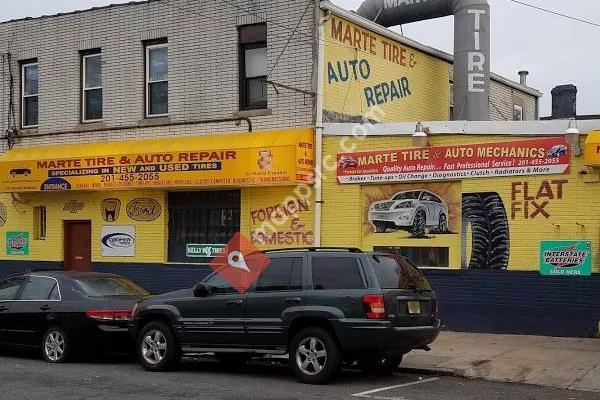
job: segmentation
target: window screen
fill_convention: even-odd
[[[313,287],[315,290],[338,289],[357,289],[364,288],[364,283],[362,278],[357,260],[352,257],[335,257],[315,256],[312,260],[312,273]]]

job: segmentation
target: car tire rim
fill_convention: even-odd
[[[164,359],[167,351],[167,341],[165,335],[159,330],[154,329],[147,332],[144,336],[141,346],[141,353],[144,361],[151,365],[157,365]]]
[[[53,362],[59,361],[63,357],[65,350],[65,340],[63,335],[58,331],[51,331],[46,337],[44,345],[44,349],[47,359]]]
[[[324,369],[327,362],[327,351],[324,343],[319,338],[313,337],[307,337],[301,341],[297,347],[296,354],[296,363],[301,372],[304,374],[312,376],[319,374]]]

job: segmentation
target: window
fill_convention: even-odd
[[[411,261],[420,268],[449,268],[449,248],[445,247],[393,247],[377,246],[373,248],[375,251],[391,253],[392,254],[401,254]]]
[[[374,267],[375,274],[382,289],[404,289],[431,290],[430,285],[419,270],[402,257],[380,256],[371,256]]]
[[[513,120],[516,121],[523,121],[524,119],[523,111],[523,107],[519,105],[515,104],[514,106],[513,104]]]
[[[11,300],[15,299],[20,287],[24,280],[24,278],[20,277],[11,278],[4,281],[0,282],[0,301],[4,301]]]
[[[302,290],[302,270],[303,260],[300,258],[275,258],[270,260],[270,262],[262,272],[258,281],[256,289],[257,292],[279,291],[296,290]]]
[[[449,120],[454,120],[454,82],[450,80],[449,89]]]
[[[43,277],[31,276],[25,286],[20,296],[20,300],[38,301],[51,300],[58,300],[58,292],[57,288],[58,284],[55,279]]]
[[[39,85],[38,66],[37,61],[22,64],[21,77],[22,107],[21,111],[22,117],[22,127],[34,127],[38,125],[38,105]]]
[[[37,240],[46,240],[46,229],[47,225],[46,206],[40,206],[38,207],[34,207],[34,215],[35,219],[34,232],[34,238]]]
[[[102,55],[97,51],[92,53],[82,54],[82,122],[92,122],[102,120],[103,116],[103,96],[102,73]]]
[[[338,289],[357,289],[364,288],[364,283],[360,271],[359,266],[356,259],[352,257],[321,257],[317,256],[312,258],[312,274],[313,286],[315,290]]]
[[[231,286],[227,281],[218,274],[216,274],[209,278],[206,283],[211,287],[211,293],[216,294],[227,294],[238,293],[236,289]]]
[[[130,297],[141,297],[148,296],[149,293],[126,278],[118,277],[91,277],[89,278],[80,278],[76,279],[76,282],[83,292],[87,295],[93,297],[113,297],[117,296]]]
[[[433,202],[435,201],[435,197],[429,193],[425,192],[424,191],[420,198],[421,201],[426,201]]]
[[[188,256],[187,251],[187,244],[226,244],[240,229],[240,213],[241,195],[239,191],[217,191],[213,192],[178,192],[169,194],[169,229],[168,258],[169,262],[198,263],[210,263],[211,258]]]
[[[257,24],[239,27],[240,56],[240,109],[262,109],[267,108],[267,29],[266,24]]]
[[[146,70],[146,117],[164,116],[168,115],[168,73],[169,69],[168,64],[168,44],[164,42],[157,44],[147,44],[145,48]]]

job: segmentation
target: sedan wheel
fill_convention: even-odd
[[[58,327],[53,327],[48,330],[44,336],[42,346],[43,344],[43,356],[46,361],[52,363],[62,363],[67,361],[70,349],[70,344],[67,336],[64,330]]]

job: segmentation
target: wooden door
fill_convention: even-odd
[[[64,244],[65,248],[65,253],[64,257],[65,263],[65,269],[79,271],[89,271],[91,268],[91,221],[65,221],[64,234],[65,240]]]

